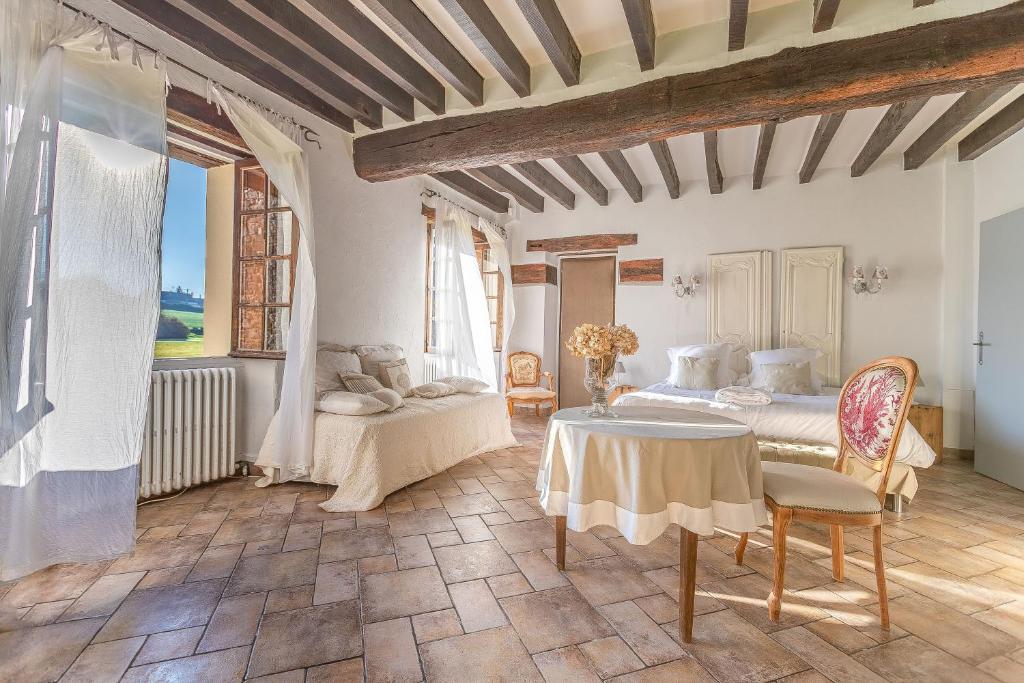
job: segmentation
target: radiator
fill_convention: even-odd
[[[236,422],[236,371],[234,367],[153,371],[140,466],[139,498],[145,498],[169,493],[194,485],[219,479],[232,474],[235,466]]]
[[[424,356],[423,383],[428,383],[433,381],[442,376],[441,372],[441,360],[439,356],[435,354],[427,353]]]

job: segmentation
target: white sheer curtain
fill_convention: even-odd
[[[487,239],[492,258],[497,264],[504,283],[503,309],[504,315],[502,331],[501,350],[495,371],[497,380],[496,387],[497,391],[503,389],[504,370],[509,352],[508,342],[515,319],[515,309],[512,285],[510,261],[506,240],[499,228],[485,218],[479,217],[477,226]]]
[[[316,348],[316,286],[313,265],[313,227],[307,159],[297,140],[299,131],[295,123],[279,117],[214,84],[212,90],[217,100],[274,184],[294,212],[300,226],[290,321],[286,345],[286,356],[279,407],[271,423],[256,462],[266,475],[256,485],[266,486],[271,483],[307,477],[312,466],[314,415],[314,372]]]
[[[160,241],[166,178],[165,70],[151,54],[145,63],[133,46],[123,46],[106,27],[63,11],[49,0],[2,0],[0,56],[0,109],[4,118],[4,163],[0,231],[0,497],[0,580],[9,580],[55,563],[96,561],[131,551],[134,541],[137,475],[159,303]]]

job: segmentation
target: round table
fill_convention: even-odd
[[[716,527],[747,533],[768,522],[763,497],[761,464],[757,442],[748,425],[720,416],[681,409],[617,405],[614,417],[588,417],[582,408],[562,409],[549,420],[536,483],[545,513],[556,517],[556,558],[559,569],[565,570],[565,528],[582,532],[599,525],[613,526],[632,544],[647,544],[659,537],[671,523],[683,528],[680,546],[680,629],[684,642],[691,642],[698,534],[711,535]]]

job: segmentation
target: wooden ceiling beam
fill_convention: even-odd
[[[347,0],[288,0],[296,7],[347,47],[355,52],[386,76],[399,84],[434,113],[443,114],[445,110],[445,88],[424,67],[398,45],[371,20],[359,11]]]
[[[520,9],[547,53],[550,60],[567,86],[578,85],[580,77],[581,53],[554,0],[517,0]]]
[[[890,106],[869,138],[851,167],[851,177],[861,177],[879,157],[883,154],[930,99],[925,97],[894,104]]]
[[[719,161],[718,142],[718,131],[708,131],[703,133],[703,137],[707,175],[708,177],[709,189],[711,194],[722,194],[724,187],[724,179]]]
[[[534,213],[541,213],[544,209],[544,198],[523,181],[505,169],[499,166],[492,166],[466,170],[470,175],[496,191],[508,193],[514,197],[518,203]]]
[[[840,126],[847,112],[838,112],[836,113],[822,115],[818,122],[799,173],[799,183],[804,184],[810,182],[823,157]]]
[[[649,146],[665,181],[670,198],[675,199],[680,196],[680,185],[677,171],[667,140],[660,140],[649,143]]]
[[[226,114],[221,111],[214,104],[207,102],[205,98],[182,87],[172,87],[167,94],[166,108],[168,121],[181,127],[199,132],[208,137],[244,151],[248,151],[248,147]]]
[[[729,27],[728,50],[733,51],[743,49],[745,45],[748,16],[749,6],[749,0],[730,0],[729,13]]]
[[[430,175],[443,184],[497,213],[507,213],[509,209],[509,202],[508,198],[471,176],[461,171],[444,171]]]
[[[959,161],[974,160],[1014,134],[1024,128],[1024,96],[1020,96],[989,119],[974,131],[961,140],[958,147]]]
[[[168,140],[167,145],[167,155],[171,158],[181,161],[206,169],[224,165],[231,162],[218,159],[177,143],[172,140]]]
[[[600,156],[610,170],[615,176],[634,203],[640,203],[643,199],[643,187],[632,168],[620,150],[599,152]]]
[[[565,156],[552,159],[556,164],[584,191],[601,206],[607,206],[609,202],[608,190],[579,157],[575,156]]]
[[[530,66],[519,50],[486,4],[480,0],[440,0],[442,5],[481,52],[495,68],[501,76],[520,97],[527,97],[531,91]]]
[[[513,168],[538,188],[565,208],[571,210],[575,209],[575,194],[553,174],[537,161],[530,161],[513,164]]]
[[[258,22],[267,26],[286,41],[360,91],[405,120],[410,121],[414,119],[413,98],[410,94],[332,36],[289,3],[278,0],[227,0],[236,8]]]
[[[510,163],[627,148],[678,135],[752,125],[888,104],[906,100],[1024,81],[1024,0],[981,13],[915,25],[885,33],[784,50],[776,54],[695,73],[681,74],[644,82],[635,86],[546,105],[448,117],[361,136],[355,140],[355,166],[360,178],[378,181],[443,170]]]
[[[913,7],[916,8],[930,5],[934,3],[934,0],[913,0]]]
[[[621,0],[623,9],[635,48],[641,71],[653,69],[655,64],[656,46],[656,31],[651,4],[651,0]]]
[[[439,74],[473,106],[483,105],[483,78],[472,65],[419,8],[412,0],[363,0],[364,4],[395,33],[418,55]]]
[[[218,30],[162,0],[113,0],[116,4],[138,16],[148,23],[205,55],[255,82],[270,88],[296,105],[350,132],[354,132],[354,125],[351,117],[278,70],[271,64],[255,56],[230,40]]]
[[[828,30],[832,28],[836,14],[839,8],[840,0],[814,0],[813,17],[813,21],[812,28],[813,32],[820,32]]]
[[[168,134],[173,134],[185,140],[188,140],[212,151],[226,156],[234,160],[252,156],[251,151],[238,149],[232,146],[225,144],[219,140],[205,135],[191,128],[184,127],[168,120],[167,127]]]
[[[752,189],[757,190],[762,188],[767,165],[776,131],[777,124],[772,122],[762,124],[760,128],[755,159],[752,182]]]
[[[941,148],[982,113],[1012,89],[1013,84],[1005,84],[985,87],[965,93],[925,131],[904,153],[904,169],[911,170],[919,168]]]

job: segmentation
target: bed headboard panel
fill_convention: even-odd
[[[804,347],[818,349],[822,354],[814,366],[825,379],[825,385],[841,386],[840,362],[842,334],[843,263],[844,257],[843,246],[790,249],[782,250],[782,275],[780,305],[780,342],[782,347]]]
[[[727,342],[751,351],[771,348],[771,336],[772,254],[769,250],[709,255],[707,267],[708,293],[707,322],[707,343]]]

